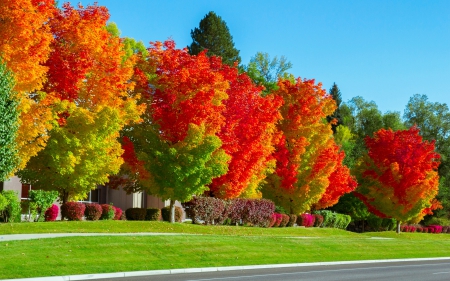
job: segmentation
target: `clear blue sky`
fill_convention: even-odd
[[[118,25],[123,37],[131,37],[148,45],[149,41],[163,41],[171,37],[181,49],[192,42],[190,31],[199,25],[200,20],[210,11],[214,11],[226,22],[244,64],[259,51],[269,53],[272,57],[283,55],[294,64],[291,71],[296,77],[313,78],[322,83],[324,88],[328,90],[334,82],[340,87],[344,102],[356,96],[361,96],[368,101],[374,100],[381,111],[400,111],[402,115],[409,98],[416,93],[427,95],[430,101],[450,104],[450,0],[403,0],[306,1],[300,0],[283,1],[227,0],[229,1],[201,0],[188,1],[184,0],[162,1],[136,0],[132,1],[116,0],[97,0],[98,4],[108,7],[112,21]],[[92,4],[93,1],[82,0],[70,3]]]

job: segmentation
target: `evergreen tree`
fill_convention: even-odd
[[[337,106],[336,110],[331,115],[327,116],[327,121],[329,122],[334,119],[338,121],[337,122],[336,124],[332,124],[332,128],[334,135],[336,132],[336,127],[342,124],[343,124],[341,115],[340,110],[340,106],[342,102],[341,92],[336,84],[337,83],[333,83],[333,86],[330,88],[329,93],[335,101]]]
[[[5,64],[0,60],[0,182],[8,179],[11,174],[18,166],[17,150],[15,144],[15,140],[18,128],[18,118],[19,114],[17,109],[18,105],[17,101],[13,99],[13,90],[14,82],[12,73],[7,69]]]
[[[196,55],[207,48],[207,56],[221,56],[224,64],[233,65],[236,61],[240,64],[241,60],[239,54],[239,50],[236,49],[234,45],[233,39],[225,22],[222,18],[211,11],[200,21],[199,28],[190,31],[193,41],[188,48],[190,55]]]

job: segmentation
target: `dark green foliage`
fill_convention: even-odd
[[[396,227],[396,222],[398,222],[394,219],[388,218],[380,218],[372,214],[371,213],[367,220],[368,231],[390,231],[395,229]]]
[[[4,222],[20,222],[21,220],[21,208],[20,201],[19,201],[17,193],[15,191],[9,190],[5,191],[5,190],[1,193],[7,202],[7,204],[3,211],[1,212],[3,219]]]
[[[130,208],[125,211],[125,215],[127,220],[136,220],[141,221],[145,220],[146,216],[146,209],[142,208]]]
[[[331,227],[335,228],[346,229],[348,225],[349,225],[351,221],[351,216],[337,213],[327,210],[321,210],[319,211],[315,211],[315,214],[318,214],[323,216],[323,222],[322,227]]]
[[[18,128],[18,119],[19,115],[18,108],[18,101],[13,98],[13,89],[14,85],[13,74],[7,69],[5,64],[0,59],[0,181],[6,180],[14,171],[19,163],[15,141]]]
[[[170,208],[169,206],[161,209],[161,211],[162,217],[164,221],[170,221]],[[182,216],[183,212],[181,207],[175,206],[175,222],[182,222]]]
[[[99,205],[101,204],[93,203],[89,203],[85,204],[85,208],[86,206],[84,213],[86,220],[93,220],[91,221],[99,220],[102,215],[102,207]]]
[[[275,213],[284,214],[288,214],[287,212],[283,207],[279,206],[275,206],[275,211],[274,211]]]
[[[233,39],[227,26],[220,16],[211,11],[200,21],[199,27],[191,31],[191,36],[193,41],[190,46],[188,46],[189,53],[192,55],[196,55],[206,49],[208,50],[207,55],[210,56],[217,56],[222,57],[222,62],[231,66],[236,62],[239,64],[241,60],[239,52],[234,45]]]
[[[329,93],[335,101],[337,107],[335,111],[331,115],[327,116],[327,121],[330,122],[335,119],[336,119],[336,123],[331,125],[333,126],[332,127],[333,133],[336,133],[336,127],[342,124],[344,124],[343,123],[340,111],[340,107],[342,102],[342,98],[341,93],[336,83],[333,83],[333,85],[331,89],[330,87]]]
[[[162,217],[161,212],[161,210],[157,208],[148,208],[146,211],[146,215],[145,220],[148,221],[160,221]]]

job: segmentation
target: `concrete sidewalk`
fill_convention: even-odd
[[[20,240],[40,239],[51,238],[67,237],[80,236],[166,236],[189,235],[199,235],[197,234],[171,233],[155,233],[145,232],[143,233],[58,233],[46,234],[48,233],[42,234],[12,234],[0,235],[0,242]]]

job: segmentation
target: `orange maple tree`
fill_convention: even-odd
[[[439,178],[437,171],[440,155],[435,152],[434,142],[423,141],[417,128],[413,127],[408,130],[395,131],[383,129],[376,132],[372,138],[368,137],[364,140],[369,151],[364,156],[355,170],[359,185],[354,194],[363,201],[371,212],[380,217],[391,217],[403,222],[411,220],[420,221],[424,215],[439,207],[439,203],[434,199],[438,192]]]
[[[330,180],[333,179],[333,174],[342,162],[342,157],[332,137],[331,124],[324,122],[324,118],[335,110],[336,105],[333,99],[322,89],[321,84],[315,84],[314,80],[302,80],[298,78],[294,83],[288,80],[281,80],[277,83],[279,88],[273,94],[282,97],[284,101],[281,112],[283,119],[278,125],[278,129],[283,135],[277,145],[274,156],[277,161],[275,172],[269,176],[267,182],[263,188],[263,196],[272,200],[292,213],[301,213],[309,210],[322,199],[327,190],[336,190],[336,185],[330,186]],[[333,197],[331,202],[325,202],[326,196],[320,205],[330,205],[337,199]],[[347,180],[347,185],[346,191],[352,189],[351,182]]]
[[[19,101],[18,109],[20,113],[18,134],[16,140],[20,162],[17,169],[23,168],[31,157],[43,148],[48,138],[47,132],[51,127],[52,116],[50,106],[53,102],[51,95],[40,92],[45,81],[48,68],[44,64],[50,55],[50,48],[53,38],[48,22],[54,16],[56,9],[54,0],[1,0],[0,5],[0,56],[10,70],[14,73],[15,83],[15,99]]]

